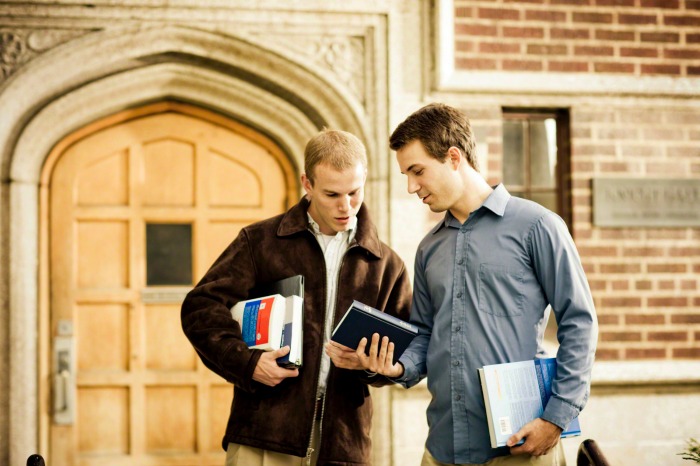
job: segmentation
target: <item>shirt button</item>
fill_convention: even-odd
[[[453,398],[457,401],[460,401],[461,400],[461,396],[459,395],[457,395]]]
[[[459,332],[461,329],[460,325],[459,327],[458,325],[455,329],[456,332]]]
[[[461,258],[458,260],[458,264],[461,265],[464,263],[464,259]]]
[[[462,296],[462,292],[458,292],[457,294],[457,298],[461,298]]]
[[[460,361],[459,360],[455,360],[454,362],[453,360],[453,364],[454,366],[458,366],[460,365]]]

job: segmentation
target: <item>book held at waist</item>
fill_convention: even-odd
[[[394,345],[394,353],[393,362],[395,363],[419,331],[416,326],[357,301],[354,301],[332,333],[331,340],[353,349],[357,348],[361,339],[366,336],[368,342],[365,350],[368,355],[372,334],[377,333],[382,337],[387,336]]]
[[[508,439],[522,428],[527,423],[541,416],[552,392],[551,388],[552,382],[556,375],[556,358],[547,358],[501,364],[487,365],[478,370],[486,411],[491,444],[492,448],[505,446]],[[578,416],[562,431],[561,438],[579,435],[581,434]]]
[[[287,355],[277,359],[278,365],[289,368],[301,367],[303,359],[303,276],[299,275],[260,286],[251,291],[251,295],[260,297],[241,301],[231,308],[232,317],[241,325],[242,340],[251,348],[269,351],[286,346],[290,346],[290,351]]]

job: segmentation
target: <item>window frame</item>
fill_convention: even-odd
[[[572,232],[572,192],[570,121],[569,110],[562,108],[534,108],[502,107],[502,124],[507,121],[526,121],[529,129],[530,122],[534,120],[541,121],[551,117],[556,123],[556,133],[557,151],[555,177],[555,193],[557,209],[556,213],[564,220],[568,228]],[[529,196],[533,193],[544,192],[551,192],[552,190],[533,189],[531,185],[531,177],[529,167],[529,162],[531,158],[529,140],[529,131],[525,131],[523,143],[525,150],[523,165],[525,184],[512,191],[517,191]],[[502,147],[506,146],[502,138]]]

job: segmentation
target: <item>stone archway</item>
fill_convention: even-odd
[[[306,140],[324,125],[352,131],[367,143],[371,160],[376,141],[372,140],[360,105],[327,79],[305,67],[248,41],[220,34],[182,27],[113,29],[91,34],[65,44],[37,58],[10,78],[0,96],[3,118],[0,122],[0,165],[5,186],[0,211],[10,237],[0,242],[3,246],[2,256],[10,259],[2,281],[8,283],[10,352],[9,359],[9,430],[12,435],[9,456],[11,464],[24,461],[28,453],[36,451],[43,432],[38,432],[39,404],[49,402],[39,398],[38,379],[47,376],[38,361],[42,342],[39,338],[39,312],[38,273],[45,273],[39,262],[39,227],[38,214],[41,168],[52,147],[67,134],[95,120],[123,109],[165,99],[181,100],[219,112],[256,128],[278,143],[298,167],[302,166],[301,158]],[[372,205],[373,209],[387,210],[385,205]],[[370,180],[377,178],[370,163]]]

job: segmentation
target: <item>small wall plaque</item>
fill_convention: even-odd
[[[150,304],[181,304],[189,291],[190,291],[192,287],[149,287],[141,290],[141,299],[143,303]]]
[[[700,179],[653,179],[595,178],[593,182],[593,224],[602,227],[700,227]]]

